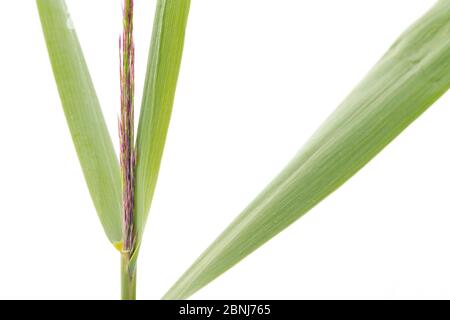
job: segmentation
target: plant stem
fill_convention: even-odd
[[[121,292],[122,300],[136,300],[136,268],[133,270],[129,270],[129,258],[130,258],[128,254],[121,254]]]
[[[134,4],[133,0],[125,0],[123,8],[123,32],[119,42],[120,50],[120,77],[121,99],[121,110],[119,122],[120,152],[120,158],[122,181],[122,232],[123,246],[121,256],[121,291],[123,300],[136,300],[136,271],[135,267],[130,268],[130,258],[134,248],[135,239],[134,220],[134,181],[135,165],[134,128],[134,53],[133,30],[133,8]]]

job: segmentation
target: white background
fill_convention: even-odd
[[[184,55],[172,120],[158,185],[139,260],[138,298],[158,299],[218,234],[284,166],[319,125],[360,80],[402,31],[430,7],[434,1],[420,0],[331,0],[313,1],[279,0],[193,0],[191,8]],[[450,298],[450,142],[450,96],[446,95],[358,174],[304,217],[224,275],[192,297],[198,299],[221,299],[410,298]],[[119,297],[119,257],[104,235],[88,193],[65,121],[50,67],[34,0],[3,2],[0,14],[1,45],[0,107],[0,298],[114,299]],[[117,146],[116,122],[119,106],[117,41],[120,30],[121,6],[118,0],[68,0],[68,4],[112,135]],[[141,96],[155,1],[136,0],[137,106]]]

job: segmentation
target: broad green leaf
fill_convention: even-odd
[[[442,95],[447,91],[450,85],[450,0],[441,0],[426,14],[402,35],[362,81],[341,104],[279,175],[228,227],[193,264],[165,295],[163,299],[185,299],[230,268],[303,215],[345,182],[367,163]]]
[[[137,248],[133,257],[135,261],[154,193],[171,115],[183,49],[185,32],[190,4],[190,0],[158,0],[149,55],[145,85],[137,134],[136,149],[137,155],[135,197],[135,221],[137,237]]]
[[[107,236],[113,244],[120,247],[121,237],[121,188],[118,162],[99,104],[95,91],[75,30],[64,0],[37,0],[37,5],[46,42],[53,71],[66,118],[90,194]]]

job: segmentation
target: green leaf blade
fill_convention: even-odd
[[[37,5],[53,71],[65,115],[86,182],[95,207],[108,239],[116,246],[120,246],[121,238],[121,186],[118,162],[108,130],[100,108],[99,102],[70,16],[64,0],[37,0]]]
[[[403,34],[366,77],[351,93],[325,122],[281,173],[228,227],[206,250],[169,290],[162,299],[185,299],[215,279],[298,219],[350,178],[376,155],[441,96],[450,88],[450,0],[441,0],[426,14]]]
[[[158,0],[149,55],[144,92],[138,128],[136,146],[137,155],[136,166],[135,209],[135,221],[137,237],[137,246],[133,262],[136,258],[155,189],[172,110],[184,43],[185,32],[190,5],[190,0]]]

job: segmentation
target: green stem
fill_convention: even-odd
[[[129,270],[129,258],[130,258],[128,254],[121,254],[121,292],[122,300],[136,300],[136,266],[133,271]]]

